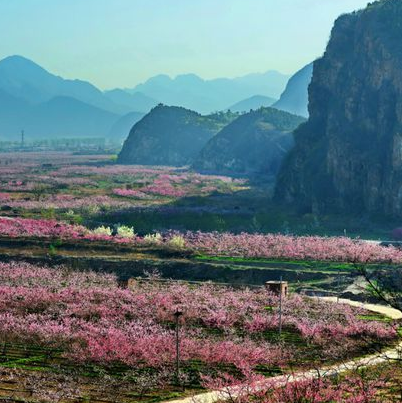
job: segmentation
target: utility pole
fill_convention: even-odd
[[[283,279],[281,275],[280,280],[280,293],[279,310],[279,337],[281,337],[282,333],[282,302],[283,296],[282,287],[282,283]]]
[[[21,133],[21,148],[24,148],[25,134],[24,130],[22,130]]]
[[[174,314],[175,318],[176,332],[176,375],[175,373],[176,381],[177,385],[180,385],[180,340],[179,335],[180,337],[179,331],[180,325],[179,318],[184,314],[180,311],[176,311]]]

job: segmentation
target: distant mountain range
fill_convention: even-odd
[[[101,91],[91,84],[87,82],[78,80],[67,80],[52,74],[33,62],[21,56],[11,56],[0,61],[0,88],[12,95],[33,104],[37,104],[51,100],[54,97],[62,96],[74,98],[83,102],[114,113],[124,113],[128,111],[111,102]]]
[[[11,56],[0,61],[0,140],[18,140],[22,129],[25,129],[27,140],[57,137],[105,137],[114,142],[122,142],[127,136],[132,126],[154,107],[160,103],[188,108],[204,114],[222,110],[247,111],[269,105],[280,96],[288,80],[287,76],[275,71],[259,74],[253,74],[233,79],[222,78],[213,80],[205,80],[193,74],[181,75],[173,79],[165,75],[156,76],[129,90],[115,89],[103,92],[89,82],[78,80],[68,80],[51,73],[32,61],[20,56]],[[293,86],[295,91],[304,92],[302,86]]]
[[[107,97],[104,93],[88,82],[77,80],[67,80],[52,74],[33,62],[20,56],[12,56],[0,61],[0,140],[18,140],[22,129],[26,131],[26,140],[63,137],[106,137],[114,124],[122,115],[130,111],[129,107],[117,104]]]
[[[129,93],[129,92],[119,89],[113,89],[115,90],[105,91],[105,96],[114,103],[127,110],[140,112],[141,113],[147,113],[154,107],[160,103],[160,102],[140,92]]]
[[[27,133],[27,139],[52,138],[83,137],[105,137],[108,133],[111,126],[120,116],[115,114],[82,102],[74,98],[61,96],[55,97],[48,101],[35,105],[21,99],[12,96],[0,89],[0,140],[18,140],[22,129]]]
[[[180,75],[173,79],[166,75],[161,75],[151,78],[144,83],[126,91],[132,93],[141,93],[164,104],[180,106],[206,114],[227,109],[232,105],[240,101],[254,96],[257,94],[271,98],[278,99],[287,84],[289,77],[276,71],[270,71],[260,74],[250,74],[243,77],[231,79],[225,78],[221,78],[210,80],[205,80],[193,74]]]

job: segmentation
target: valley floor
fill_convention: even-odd
[[[281,376],[297,381],[304,374],[311,381],[312,368],[329,368],[340,373],[342,364],[355,357],[362,364],[370,357],[379,365],[377,350],[390,348],[399,342],[399,325],[392,322],[387,308],[347,301],[341,306],[336,298],[370,299],[359,268],[393,273],[402,261],[402,251],[344,237],[330,238],[269,235],[270,232],[331,235],[358,234],[370,237],[386,237],[390,227],[334,217],[299,216],[284,212],[269,201],[273,185],[240,178],[197,174],[186,169],[117,165],[106,155],[85,156],[68,153],[3,153],[0,158],[0,400],[36,402],[88,402],[151,403],[168,400],[189,401],[190,397],[206,390],[214,390],[221,376],[237,382],[251,381],[250,373],[279,382]],[[173,313],[184,311],[181,334],[183,380],[178,383],[172,378],[175,370],[175,325]],[[280,280],[289,282],[290,296],[279,304],[278,295],[270,295],[264,287],[265,282]],[[214,393],[205,395],[208,401],[216,400],[219,396]],[[278,336],[278,320],[283,320],[282,333]],[[359,228],[369,228],[368,234],[359,232]],[[400,321],[399,314],[391,319]],[[316,299],[324,296],[335,299]]]

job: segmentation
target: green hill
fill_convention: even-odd
[[[203,116],[193,111],[180,107],[158,105],[133,127],[118,158],[119,163],[128,164],[182,166],[191,164],[200,151],[211,138],[238,115],[229,112]]]
[[[204,172],[227,174],[244,174],[251,175],[255,174],[276,175],[283,158],[293,145],[292,131],[300,125],[306,119],[272,108],[262,108],[243,115],[239,117],[209,141],[203,149],[193,165],[194,169]]]

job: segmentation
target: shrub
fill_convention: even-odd
[[[153,234],[148,234],[144,236],[144,242],[150,244],[158,244],[162,243],[163,239],[161,234],[160,233],[157,233]]]
[[[55,245],[51,244],[49,247],[49,256],[52,256],[53,257],[57,255],[57,249]]]
[[[71,209],[69,210],[68,210],[65,214],[67,218],[71,218],[71,219],[75,216],[75,212]]]
[[[110,227],[101,226],[93,230],[93,233],[97,235],[111,236],[112,235],[112,231]]]
[[[99,214],[100,210],[100,206],[96,205],[89,205],[83,209],[90,215],[94,215]]]
[[[80,214],[76,214],[73,210],[69,209],[65,214],[66,217],[70,222],[81,225],[82,224],[84,220],[82,216]]]
[[[132,227],[130,227],[122,225],[117,228],[117,235],[123,238],[134,238],[136,234],[135,235],[134,228]]]
[[[41,212],[41,217],[43,217],[45,219],[54,219],[56,215],[55,213],[55,209],[53,208],[49,208],[47,209],[42,209]]]
[[[176,248],[180,249],[185,248],[186,244],[184,237],[180,235],[174,235],[168,242],[169,245],[175,248]]]

